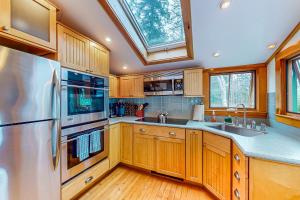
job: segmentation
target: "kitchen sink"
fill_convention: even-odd
[[[217,124],[215,125],[207,125],[208,127],[224,131],[239,135],[249,137],[251,137],[266,134],[266,132],[260,131],[253,129],[251,129],[240,127],[235,126],[226,124]]]

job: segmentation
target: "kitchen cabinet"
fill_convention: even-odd
[[[202,131],[198,130],[186,130],[186,180],[188,180],[197,183],[202,184],[202,134],[203,136]]]
[[[8,39],[14,41],[44,49],[54,52],[56,51],[56,8],[52,4],[45,0],[1,0],[0,7],[0,36]]]
[[[133,163],[133,125],[131,124],[122,123],[121,126],[121,162],[127,164],[132,165]]]
[[[249,184],[248,177],[248,165],[249,161],[248,157],[246,157],[238,147],[236,144],[233,144],[232,155],[232,199],[235,200],[248,200],[248,182]]]
[[[109,51],[101,45],[96,43],[92,41],[90,41],[90,49],[89,56],[90,54],[89,64],[90,62],[89,69],[90,70],[89,72],[94,74],[96,75],[109,76]]]
[[[210,191],[220,199],[228,200],[231,199],[231,143],[230,139],[215,135],[208,132],[204,132],[203,137],[203,185]]]
[[[112,98],[118,98],[119,96],[119,79],[116,77],[112,75],[110,75],[109,78],[109,97]]]
[[[139,167],[149,170],[153,170],[154,162],[154,136],[141,134],[136,132],[134,133],[133,158],[133,165]]]
[[[120,142],[121,138],[120,133],[120,124],[115,124],[110,126],[109,135],[109,153],[110,169],[114,168],[115,166],[119,164],[120,160],[120,148],[121,144]]]
[[[125,98],[143,98],[144,96],[144,77],[141,75],[137,76],[128,76],[120,77],[120,97]]]
[[[252,200],[293,200],[300,199],[300,165],[292,165],[281,163],[264,160],[254,158],[250,158],[249,164],[249,199]]]
[[[184,70],[184,96],[192,96],[190,97],[197,96],[203,96],[203,69],[186,69],[188,70]]]

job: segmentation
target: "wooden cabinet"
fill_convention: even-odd
[[[300,166],[280,163],[263,160],[252,158],[250,158],[249,165],[249,185],[250,189],[249,192],[249,196],[250,200],[293,200],[300,199]]]
[[[155,169],[154,168],[154,136],[141,134],[135,132],[134,135],[133,155],[133,165],[146,169],[151,170]]]
[[[90,41],[90,49],[89,56],[90,54],[89,64],[90,62],[89,69],[90,70],[89,72],[94,74],[96,75],[109,76],[109,51],[101,45],[94,42]]]
[[[10,39],[11,41],[15,41],[45,49],[52,51],[56,51],[56,8],[52,4],[45,0],[1,0],[0,7],[0,36]]]
[[[58,43],[57,41],[58,47],[57,58],[59,62],[60,62],[62,66],[81,71],[89,72],[89,40],[85,37],[60,24],[57,25],[58,39],[57,37]]]
[[[236,144],[233,144],[232,163],[232,199],[235,200],[248,200],[248,165],[249,161],[248,159],[237,146]]]
[[[120,138],[120,124],[115,124],[110,126],[109,141],[109,153],[110,169],[111,169],[117,165],[120,161],[120,145],[121,147]]]
[[[120,77],[120,97],[125,98],[143,98],[144,96],[144,83],[143,79],[144,79],[142,75],[138,75],[140,76],[128,76]]]
[[[121,162],[127,164],[132,165],[133,163],[133,125],[131,124],[123,124],[125,123],[121,124]]]
[[[202,184],[202,134],[203,136],[202,131],[196,130],[186,130],[186,180],[188,180],[197,183]]]
[[[206,132],[204,132],[203,137],[203,185],[220,199],[228,200],[231,199],[231,143],[230,139],[219,136]]]
[[[119,79],[117,77],[110,75],[109,78],[109,97],[112,98],[118,98],[119,96]]]
[[[180,178],[185,178],[185,140],[172,138],[158,137],[156,137],[155,145],[156,147],[156,160],[155,158],[156,164],[156,172]]]
[[[184,96],[203,96],[203,69],[187,69],[189,70],[184,70]]]

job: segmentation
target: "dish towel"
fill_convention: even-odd
[[[95,131],[91,133],[90,136],[90,153],[94,153],[99,151],[101,150],[100,135],[100,131]]]
[[[77,157],[78,157],[80,161],[82,161],[89,157],[89,135],[82,135],[77,137]]]

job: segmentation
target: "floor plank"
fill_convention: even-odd
[[[92,188],[79,198],[82,200],[101,200],[99,199],[108,200],[186,200],[213,200],[214,198],[207,192],[198,187],[190,185],[185,184],[156,176],[138,171],[130,168],[121,166],[117,168],[109,175],[98,183]]]

